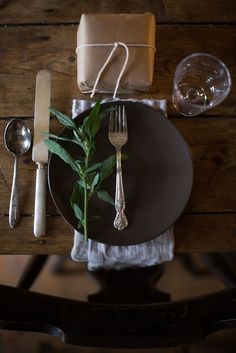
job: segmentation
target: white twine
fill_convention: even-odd
[[[102,74],[105,69],[106,68],[118,46],[122,46],[125,49],[126,53],[125,60],[118,77],[117,80],[113,95],[113,99],[115,99],[119,86],[122,77],[127,65],[129,58],[129,48],[127,47],[147,47],[153,49],[155,53],[156,49],[155,46],[146,44],[126,44],[123,42],[116,42],[112,43],[108,43],[98,44],[99,43],[93,44],[83,44],[78,46],[76,50],[77,55],[80,48],[87,47],[96,47],[111,46],[113,47],[104,64],[100,70],[99,71],[96,78],[90,97],[93,98],[94,95],[99,81]]]

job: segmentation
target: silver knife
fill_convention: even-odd
[[[51,76],[50,71],[46,70],[42,70],[38,72],[36,79],[35,101],[34,118],[34,135],[32,155],[32,159],[37,165],[36,178],[35,197],[34,220],[34,234],[36,237],[41,236],[46,234],[46,181],[47,171],[48,153],[48,149],[45,143],[44,144],[42,133],[45,132],[49,132],[50,113],[49,112],[51,92]]]

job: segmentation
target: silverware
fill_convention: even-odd
[[[118,105],[120,106],[116,106],[114,111],[110,113],[109,130],[109,139],[111,143],[116,149],[116,183],[115,202],[116,216],[114,222],[114,227],[119,230],[123,230],[129,224],[124,212],[125,210],[125,198],[124,193],[122,173],[121,156],[121,149],[126,143],[128,139],[128,132],[126,114],[124,105],[122,106]]]
[[[33,144],[32,159],[37,165],[36,178],[35,197],[34,220],[34,236],[40,236],[45,235],[46,231],[46,174],[48,158],[48,151],[47,147],[44,143],[42,133],[45,132],[49,132],[49,124],[50,116],[49,112],[51,92],[51,73],[47,70],[42,70],[38,72],[36,80],[35,102],[34,119],[34,139]]]
[[[31,134],[29,129],[23,121],[19,119],[12,119],[7,125],[5,129],[4,136],[4,140],[5,146],[10,153],[14,156],[14,165],[12,186],[10,199],[9,212],[9,223],[11,228],[15,228],[19,221],[19,202],[17,182],[18,166],[19,157],[28,151],[30,147],[31,143]]]

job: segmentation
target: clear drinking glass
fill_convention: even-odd
[[[188,116],[195,116],[217,105],[223,101],[230,92],[231,84],[231,77],[228,69],[224,63],[214,56],[204,53],[194,53],[181,61],[178,65],[174,77],[172,100],[177,111],[182,114]]]

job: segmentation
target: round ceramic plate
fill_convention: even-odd
[[[127,144],[123,148],[122,152],[128,155],[128,159],[122,162],[123,172],[123,179],[126,202],[126,213],[129,224],[127,228],[122,231],[116,230],[113,226],[115,211],[114,207],[100,200],[95,196],[90,202],[90,213],[101,216],[99,220],[89,223],[89,237],[99,242],[114,245],[132,245],[151,240],[162,233],[174,224],[183,211],[190,197],[193,180],[193,169],[191,155],[187,144],[177,129],[161,112],[141,103],[129,102],[123,102],[103,103],[102,110],[116,104],[124,104],[126,108],[129,135]],[[49,186],[52,197],[57,208],[62,216],[73,228],[77,230],[77,221],[69,201],[74,183],[78,177],[74,171],[58,157],[52,154],[49,159],[48,174]],[[115,153],[114,147],[110,143],[108,139],[108,131],[109,115],[104,120],[97,139],[96,160],[101,161]],[[103,188],[113,196],[115,195],[115,171],[112,176],[104,182]],[[62,141],[65,148],[70,151],[71,155],[78,158],[81,153],[80,148],[71,143]],[[89,111],[84,111],[75,120],[86,118]]]

